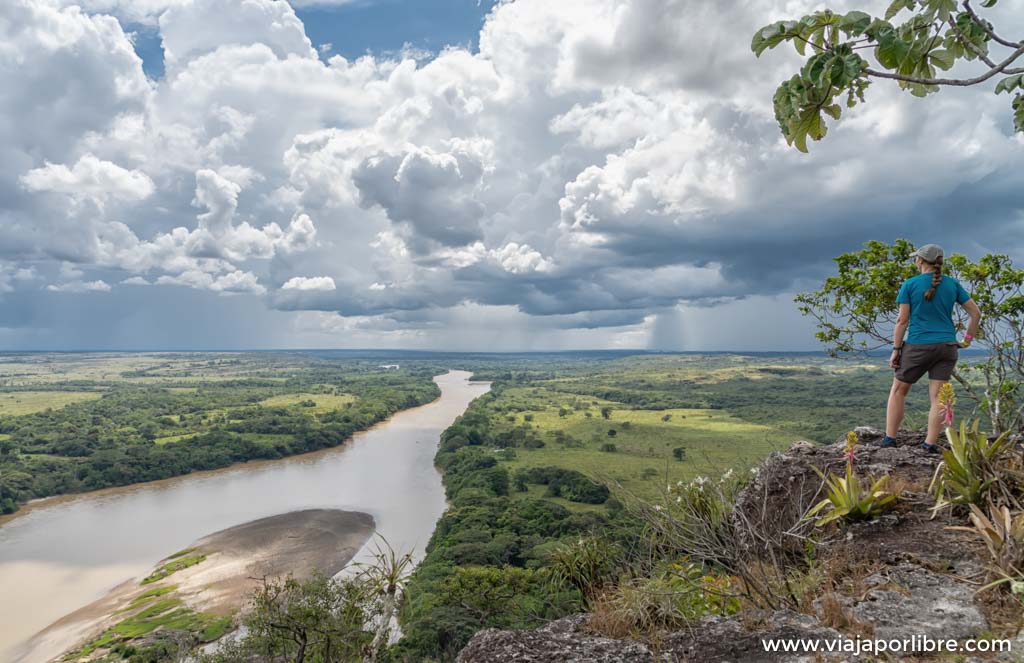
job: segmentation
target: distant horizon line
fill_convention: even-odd
[[[205,354],[288,353],[348,353],[426,355],[533,355],[556,354],[678,355],[829,355],[823,350],[744,350],[738,349],[704,350],[615,349],[510,350],[452,350],[377,348],[310,348],[219,349],[7,349],[0,349],[0,355],[32,354]],[[866,352],[867,356],[883,356],[889,350],[882,349]],[[980,351],[971,349],[965,351],[972,354]],[[856,355],[848,355],[844,358],[856,358]]]

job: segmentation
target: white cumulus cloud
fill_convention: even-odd
[[[281,287],[282,290],[305,290],[332,291],[336,289],[335,281],[330,277],[323,276],[319,277],[294,277],[285,282]]]
[[[112,287],[102,280],[96,280],[94,281],[73,281],[57,284],[47,285],[46,290],[54,292],[76,293],[97,292],[109,292]]]
[[[1012,132],[1007,101],[982,88],[947,90],[922,101],[880,82],[805,156],[783,142],[770,104],[775,87],[800,65],[791,48],[753,57],[748,37],[758,26],[816,8],[804,0],[520,0],[496,3],[481,30],[476,51],[454,46],[429,55],[408,50],[350,59],[316,52],[295,9],[318,0],[7,0],[0,3],[0,257],[0,326],[29,329],[51,320],[18,297],[39,287],[14,277],[22,269],[61,289],[102,282],[184,287],[114,288],[108,298],[146,306],[201,304],[216,294],[250,295],[214,301],[250,318],[303,316],[354,336],[430,345],[447,326],[474,320],[473,329],[502,331],[495,347],[526,345],[541,331],[570,342],[623,344],[647,337],[659,343],[696,310],[735,326],[744,301],[774,302],[833,270],[832,257],[870,240],[904,236],[978,254],[993,249],[1024,257],[1021,232],[1024,156]],[[147,79],[128,32],[138,22],[158,31],[166,56],[164,77]],[[1001,2],[991,15],[1008,34],[1024,36],[1024,14]],[[843,12],[864,3],[837,0],[829,5]],[[95,329],[116,323],[96,313]]]

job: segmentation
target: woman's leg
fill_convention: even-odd
[[[934,379],[929,381],[929,385],[930,407],[928,421],[928,427],[926,440],[928,444],[937,444],[942,428],[942,424],[944,417],[944,408],[939,401],[939,392],[941,388],[947,381]]]
[[[886,435],[891,438],[895,438],[902,423],[905,410],[905,400],[913,384],[904,382],[894,378],[888,401],[886,423]]]

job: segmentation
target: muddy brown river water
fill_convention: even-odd
[[[433,461],[441,432],[477,397],[489,390],[489,383],[469,382],[469,372],[453,371],[434,379],[443,393],[434,403],[402,412],[339,447],[283,460],[252,463],[158,482],[46,500],[32,504],[15,517],[0,521],[0,661],[42,661],[62,653],[52,649],[61,643],[28,643],[32,636],[65,615],[93,601],[121,582],[145,574],[156,562],[207,534],[255,519],[301,509],[335,508],[369,513],[375,518],[379,531],[399,552],[412,551],[418,561],[445,506],[443,486]],[[356,556],[356,561],[368,561],[373,542]]]

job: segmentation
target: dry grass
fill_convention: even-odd
[[[635,622],[631,615],[621,609],[620,600],[613,593],[609,592],[595,599],[590,608],[588,615],[587,630],[595,634],[609,638],[620,639],[636,637],[638,633]]]
[[[872,625],[858,620],[853,617],[837,594],[829,591],[817,601],[817,617],[822,624],[844,633],[858,635],[862,637],[873,637],[874,629]]]

